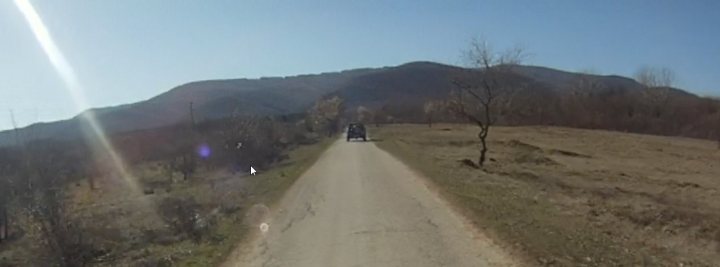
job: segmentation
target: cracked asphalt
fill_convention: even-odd
[[[510,266],[515,265],[507,254],[481,233],[473,229],[442,200],[426,186],[425,180],[417,175],[401,162],[375,146],[374,142],[346,142],[342,138],[332,145],[308,171],[290,188],[277,207],[266,219],[270,228],[225,264],[229,266],[412,266]]]

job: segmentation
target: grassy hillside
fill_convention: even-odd
[[[713,141],[551,127],[496,127],[490,134],[490,160],[484,170],[479,170],[462,163],[463,158],[475,160],[478,155],[476,128],[464,125],[439,125],[429,129],[426,125],[392,125],[371,130],[378,146],[388,151],[422,173],[479,228],[488,232],[534,265],[585,266],[711,266],[720,261],[720,204],[716,201],[720,183],[720,151]]]

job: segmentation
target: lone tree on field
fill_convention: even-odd
[[[425,103],[423,107],[423,110],[425,114],[427,123],[429,128],[432,128],[433,117],[440,107],[438,102],[430,100]]]
[[[487,138],[491,127],[497,120],[496,115],[499,104],[507,99],[517,83],[512,82],[512,69],[521,62],[525,55],[524,50],[518,47],[501,52],[494,51],[486,41],[476,39],[471,42],[469,48],[464,55],[468,63],[469,68],[453,81],[455,88],[448,103],[448,107],[459,116],[463,117],[476,124],[480,129],[477,135],[481,143],[480,155],[477,164],[481,167],[485,162],[488,149]]]

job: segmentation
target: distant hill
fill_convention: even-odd
[[[595,75],[562,71],[545,67],[535,66],[517,66],[514,70],[519,74],[533,80],[538,83],[546,85],[549,88],[557,90],[566,90],[571,89],[578,83],[578,79],[587,79],[595,81],[599,84],[606,88],[639,89],[637,88],[643,87],[637,82],[630,78],[614,75]]]
[[[406,104],[420,103],[430,99],[445,97],[453,86],[452,80],[456,73],[463,69],[458,67],[429,62],[413,62],[356,77],[337,90],[335,94],[343,98],[350,107],[359,105],[375,107],[388,103],[402,102]]]
[[[92,109],[85,112],[94,112],[108,134],[171,125],[188,119],[191,101],[197,120],[228,117],[233,113],[267,115],[290,114],[304,111],[322,96],[333,94],[343,97],[349,108],[360,105],[374,107],[386,104],[401,103],[408,105],[419,105],[427,100],[445,97],[453,86],[452,79],[463,68],[430,62],[413,62],[393,67],[357,69],[337,72],[287,77],[198,81],[178,86],[164,93],[147,100],[119,106]],[[518,66],[515,70],[516,78],[532,85],[524,94],[531,99],[569,90],[582,79],[593,81],[596,85],[594,91],[630,91],[642,88],[640,84],[630,78],[615,76],[588,75],[535,66]],[[81,136],[81,120],[77,116],[71,119],[47,123],[39,123],[20,129],[20,134],[26,138],[76,138]],[[15,140],[13,131],[2,131],[0,135],[0,145],[13,144]],[[689,94],[679,90],[672,90],[684,94]]]
[[[189,118],[190,103],[192,102],[195,115],[198,120],[225,117],[233,113],[271,115],[301,112],[309,107],[317,99],[324,95],[335,91],[353,78],[383,70],[384,69],[358,69],[347,71],[287,77],[198,81],[178,86],[164,93],[147,100],[118,106],[91,109],[85,112],[93,112],[108,134],[171,125]],[[57,138],[62,139],[81,137],[82,120],[79,115],[71,119],[46,123],[38,123],[19,129],[20,135],[27,139]],[[0,145],[15,144],[15,133],[10,130],[0,132]]]

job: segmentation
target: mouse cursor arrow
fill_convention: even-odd
[[[255,175],[256,171],[251,165],[250,169],[250,173],[251,175]]]

